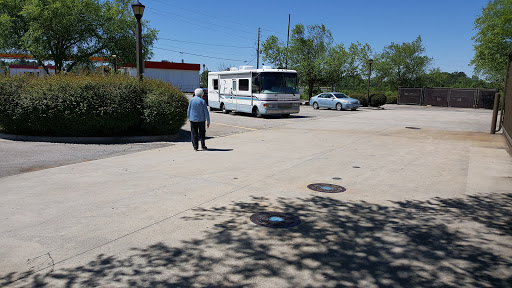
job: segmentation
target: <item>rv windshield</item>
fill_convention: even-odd
[[[261,93],[286,94],[294,94],[298,93],[298,81],[296,73],[272,72],[261,72]]]

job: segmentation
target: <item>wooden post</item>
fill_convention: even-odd
[[[490,134],[495,134],[496,130],[497,119],[499,106],[500,98],[500,93],[495,93],[494,105],[493,110],[492,122]]]

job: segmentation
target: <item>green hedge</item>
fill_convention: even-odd
[[[352,98],[357,99],[359,100],[362,107],[368,107],[367,94],[358,93],[354,92],[354,93],[347,94],[348,96]]]
[[[385,95],[383,94],[371,94],[370,97],[370,106],[375,107],[379,107],[385,104],[386,104],[387,99]]]
[[[385,96],[387,97],[386,104],[397,104],[397,98],[399,97],[395,96]]]
[[[20,77],[0,76],[0,125],[5,133],[28,135],[61,136],[122,136],[145,135],[163,135],[176,133],[186,121],[186,113],[188,102],[183,93],[170,85],[159,81],[146,79],[142,83],[136,78],[118,75],[112,76],[76,76],[59,75],[48,77]]]

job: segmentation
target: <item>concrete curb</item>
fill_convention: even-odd
[[[135,143],[158,142],[168,142],[177,140],[179,136],[178,134],[170,135],[143,136],[107,137],[62,137],[40,136],[17,135],[0,133],[0,138],[2,139],[16,141],[39,142],[64,143],[81,144],[114,144]]]

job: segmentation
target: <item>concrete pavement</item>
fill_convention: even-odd
[[[177,143],[172,146],[126,155],[0,178],[0,285],[16,287],[130,287],[271,287],[512,287],[512,161],[502,135],[488,135],[492,111],[391,105],[384,110],[363,109],[361,113],[342,113],[335,117],[307,120],[208,140],[209,151],[194,152],[190,143]],[[265,211],[287,212],[299,217],[303,223],[293,228],[270,228],[258,226],[250,221],[251,214]],[[319,193],[306,188],[311,183],[335,184],[346,188],[343,193]]]

